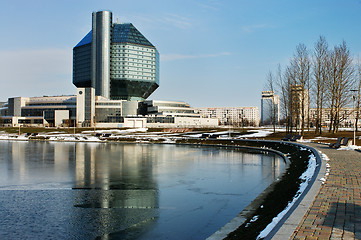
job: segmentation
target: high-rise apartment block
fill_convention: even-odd
[[[279,96],[277,95],[272,91],[262,91],[261,108],[261,123],[262,125],[266,125],[273,124],[273,123],[278,124],[279,122]]]

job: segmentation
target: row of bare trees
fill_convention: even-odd
[[[355,61],[351,54],[349,49],[344,41],[330,49],[324,36],[320,36],[312,50],[307,49],[306,45],[302,44],[297,45],[296,50],[288,65],[283,68],[279,65],[275,73],[270,72],[267,77],[266,89],[279,94],[283,120],[287,128],[287,132],[299,131],[303,135],[304,131],[314,125],[316,134],[321,134],[324,116],[324,109],[328,109],[329,120],[328,127],[328,131],[334,133],[338,131],[340,124],[345,117],[340,111],[346,107],[355,105],[356,122],[359,118],[361,82],[361,64]],[[310,108],[315,108],[314,121],[311,124]],[[275,117],[274,113],[271,117]]]

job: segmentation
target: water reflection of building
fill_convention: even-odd
[[[76,196],[74,207],[100,209],[114,209],[111,211],[99,212],[93,216],[112,237],[117,238],[130,233],[133,229],[128,229],[131,226],[146,225],[153,224],[158,215],[158,210],[159,204],[157,187],[156,183],[153,179],[152,168],[152,158],[147,157],[152,154],[147,146],[115,144],[76,144],[75,153],[76,164],[75,169],[75,185],[74,189]],[[110,226],[126,229],[126,231],[115,232]],[[139,214],[138,209],[148,209]],[[109,237],[108,233],[101,237]]]
[[[76,170],[75,179],[76,177],[75,189],[86,189],[106,191],[116,191],[108,198],[101,197],[101,207],[124,208],[158,208],[157,186],[152,175],[152,163],[151,159],[146,157],[150,154],[146,146],[142,146],[111,144],[97,144],[93,145],[85,144],[76,144]],[[125,160],[126,158],[133,161]]]
[[[17,142],[17,147],[13,147],[14,156],[8,160],[17,164],[30,164],[22,166],[26,173],[34,177],[42,177],[41,181],[61,182],[53,176],[62,176],[63,186],[67,187],[74,182],[74,189],[56,189],[57,191],[38,191],[45,194],[38,198],[41,202],[40,207],[48,214],[47,210],[56,215],[47,216],[52,225],[82,239],[93,239],[97,236],[104,238],[125,239],[124,235],[142,233],[153,227],[156,221],[158,229],[170,229],[165,224],[170,218],[174,219],[190,217],[188,211],[183,211],[188,216],[177,216],[181,211],[173,211],[173,209],[182,209],[178,203],[173,203],[174,194],[177,193],[177,201],[184,205],[190,205],[194,210],[192,203],[199,201],[195,206],[200,206],[205,209],[213,204],[206,206],[210,193],[216,193],[214,199],[218,200],[220,195],[224,195],[225,202],[229,200],[228,194],[234,195],[241,186],[251,189],[244,195],[259,194],[253,191],[254,185],[248,184],[248,179],[240,180],[240,172],[246,172],[247,176],[254,175],[261,176],[259,185],[267,184],[266,179],[272,182],[275,177],[268,177],[278,171],[271,169],[272,161],[276,161],[275,165],[280,164],[283,159],[273,156],[250,154],[246,155],[237,150],[224,150],[220,148],[190,147],[167,145],[141,145],[66,143],[32,142]],[[164,219],[164,215],[169,214],[170,210],[160,210],[160,191],[162,195],[162,207],[172,207],[171,211],[177,214]],[[41,199],[46,195],[50,199]],[[37,215],[37,219],[45,220]],[[0,146],[7,151],[6,146]],[[39,184],[41,190],[44,185]],[[40,204],[36,200],[34,205]],[[169,195],[165,198],[167,190]],[[192,200],[192,195],[197,197]]]
[[[54,143],[32,142],[18,141],[16,142],[12,142],[9,149],[9,155],[4,157],[12,160],[7,162],[7,163],[12,171],[8,171],[8,173],[14,174],[17,184],[24,184],[28,185],[33,184],[33,187],[38,188],[37,184],[45,184],[50,185],[56,182],[63,182],[65,178],[67,180],[71,179],[72,166],[69,162],[69,154],[73,145],[70,143],[52,144]],[[48,179],[51,178],[51,183]]]

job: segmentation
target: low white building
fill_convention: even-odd
[[[195,111],[199,113],[202,117],[209,118],[217,119],[220,125],[246,126],[259,126],[259,114],[258,107],[215,107],[213,108],[205,107],[203,108],[195,108]]]
[[[27,97],[21,97],[9,98],[7,103],[2,105],[0,109],[0,124],[4,126],[44,126],[63,127],[68,126],[87,127],[110,128],[135,128],[158,127],[176,128],[181,127],[218,127],[218,121],[214,119],[202,117],[197,113],[186,102],[152,100],[144,101],[110,100],[100,96],[95,96],[95,92],[93,88],[77,88],[77,96]]]
[[[198,128],[205,127],[218,127],[218,120],[213,118],[205,117],[201,116],[196,110],[186,103],[181,101],[172,101],[154,100],[150,100],[144,102],[143,108],[146,113],[147,121],[147,127],[151,127],[178,128],[185,128],[194,127]]]
[[[20,125],[23,126],[54,126],[58,127],[60,126],[69,125],[70,122],[75,120],[76,106],[76,96],[46,96],[42,97],[17,97],[9,98],[8,101],[1,110],[1,125],[16,127]]]
[[[340,127],[353,127],[355,119],[355,109],[353,108],[342,108],[340,111]],[[323,108],[322,111],[322,118],[321,123],[323,127],[327,127],[330,125],[331,121],[331,109],[329,108]],[[314,126],[316,125],[317,112],[317,109],[315,108],[310,108],[310,121],[313,127]],[[361,127],[361,122],[359,119],[358,122],[358,127]],[[360,116],[361,114],[361,110],[359,114]],[[356,114],[357,116],[357,111]]]

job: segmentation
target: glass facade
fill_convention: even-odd
[[[92,85],[91,72],[91,44],[85,44],[87,45],[82,45],[74,48],[73,51],[73,84],[78,87],[93,87]]]
[[[128,24],[114,24],[112,35],[111,60],[111,71],[110,75],[111,83],[110,89],[111,93],[111,99],[124,100],[142,100],[147,98],[159,85],[159,54],[155,47],[131,24],[127,23]]]
[[[114,43],[131,43],[139,45],[154,47],[131,23],[125,23],[121,24],[114,24],[112,39],[113,44]]]
[[[44,116],[44,120],[45,119],[48,121],[53,121],[55,116],[55,110],[69,110],[69,114],[71,119],[75,119],[76,111],[76,106],[74,105],[72,106],[67,106],[66,108],[62,107],[58,107],[40,108],[27,108],[25,107],[21,109],[21,116],[26,117],[33,117],[37,116],[40,117]]]
[[[112,24],[111,32],[110,59],[103,59],[110,62],[110,83],[109,94],[111,100],[143,100],[149,97],[159,86],[159,54],[156,48],[129,22],[124,24]],[[92,77],[92,71],[97,71],[91,66],[92,60],[97,57],[92,55],[92,50],[94,44],[92,38],[92,30],[73,48],[73,84],[78,87],[91,87],[100,88]],[[98,95],[96,88],[96,95]]]
[[[122,116],[121,115],[121,108],[96,108],[96,122],[122,122],[124,121]]]

